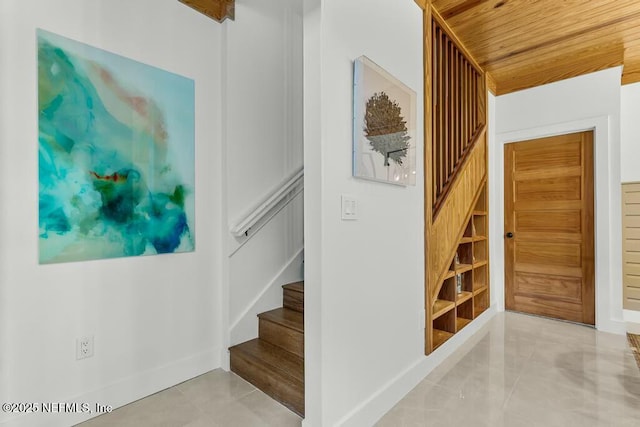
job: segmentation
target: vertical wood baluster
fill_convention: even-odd
[[[459,147],[457,144],[459,137],[458,127],[459,121],[459,66],[460,61],[459,52],[456,46],[452,42],[452,54],[454,58],[452,65],[452,73],[453,85],[452,89],[453,109],[451,113],[452,117],[452,123],[451,125],[453,138],[450,142],[452,149],[452,156],[450,160],[452,170],[450,179],[452,179],[455,173],[455,169],[459,152]]]
[[[462,151],[463,127],[463,108],[464,98],[462,82],[464,78],[463,70],[464,64],[464,58],[461,53],[459,53],[458,76],[458,107],[458,111],[457,113],[459,117],[458,130],[458,140],[456,141],[458,152],[461,153]]]
[[[440,130],[438,122],[439,97],[438,76],[438,59],[440,55],[439,48],[439,29],[434,20],[432,24],[432,46],[433,50],[432,67],[432,100],[433,104],[432,117],[432,173],[433,180],[432,187],[432,196],[434,207],[435,207],[439,194],[439,179],[438,162],[439,134]]]
[[[435,148],[434,152],[436,156],[434,160],[434,172],[436,175],[434,182],[435,183],[436,201],[440,195],[440,170],[439,166],[440,146],[440,134],[441,130],[439,120],[439,111],[441,107],[440,92],[440,88],[439,84],[440,80],[439,75],[441,50],[440,52],[440,29],[437,27],[436,34],[435,43],[437,50],[437,56],[435,59],[434,64],[436,64],[435,77],[436,81],[434,85],[436,91],[436,95],[435,99],[437,104],[437,108],[435,112],[434,123],[437,130],[437,136],[434,140],[434,144]]]
[[[441,54],[439,56],[439,92],[440,104],[442,107],[439,112],[440,137],[439,142],[440,147],[439,152],[440,155],[439,160],[439,198],[445,186],[444,146],[447,144],[444,138],[444,99],[446,95],[444,92],[444,69],[445,63],[444,59],[445,57],[444,53],[446,48],[446,35],[440,30],[440,50]]]
[[[471,94],[472,98],[475,102],[471,113],[472,114],[473,128],[474,132],[478,127],[478,106],[479,102],[478,93],[478,73],[474,67],[473,71],[473,75],[471,81],[472,86],[471,90]]]
[[[468,63],[467,68],[467,96],[469,100],[469,103],[466,111],[467,117],[468,134],[467,139],[467,145],[465,148],[469,147],[473,133],[472,120],[471,114],[474,104],[472,96],[471,88],[472,74],[472,67],[470,63]]]
[[[468,94],[467,90],[468,76],[468,63],[464,57],[463,66],[463,77],[461,82],[464,102],[461,112],[463,116],[463,136],[461,140],[461,153],[464,153],[467,145],[468,129],[468,117],[467,113],[468,105]]]
[[[470,72],[470,97],[472,100],[472,105],[470,109],[470,117],[472,136],[475,131],[475,114],[474,112],[476,103],[475,90],[475,70],[472,65]]]

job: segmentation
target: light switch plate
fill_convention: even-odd
[[[358,220],[358,205],[355,197],[353,196],[343,194],[341,197],[342,203],[341,202],[342,210],[342,217],[341,215],[342,220]]]

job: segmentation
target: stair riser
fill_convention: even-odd
[[[300,332],[267,320],[261,319],[259,321],[259,338],[292,353],[300,357],[304,357],[304,334]]]
[[[257,361],[250,357],[245,357],[244,353],[231,351],[231,370],[249,382],[299,415],[304,417],[304,384],[292,378],[283,376],[278,373],[264,367]]]
[[[283,296],[283,307],[299,312],[304,313],[304,293],[286,289],[284,289]]]

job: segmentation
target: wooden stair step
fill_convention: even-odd
[[[304,418],[304,360],[294,354],[258,338],[230,348],[231,362],[231,370],[270,396]]]
[[[286,308],[279,308],[258,314],[258,318],[273,322],[302,333],[304,332],[304,317],[302,313]]]
[[[284,307],[300,312],[304,312],[304,282],[296,282],[284,285],[283,286],[283,303]]]
[[[302,313],[286,308],[279,308],[258,315],[259,321],[259,335],[261,339],[292,353],[300,357],[304,357],[304,319]]]

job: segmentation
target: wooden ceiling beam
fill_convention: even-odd
[[[223,22],[227,18],[234,20],[235,16],[235,0],[178,0],[182,3],[207,16],[219,22]]]

